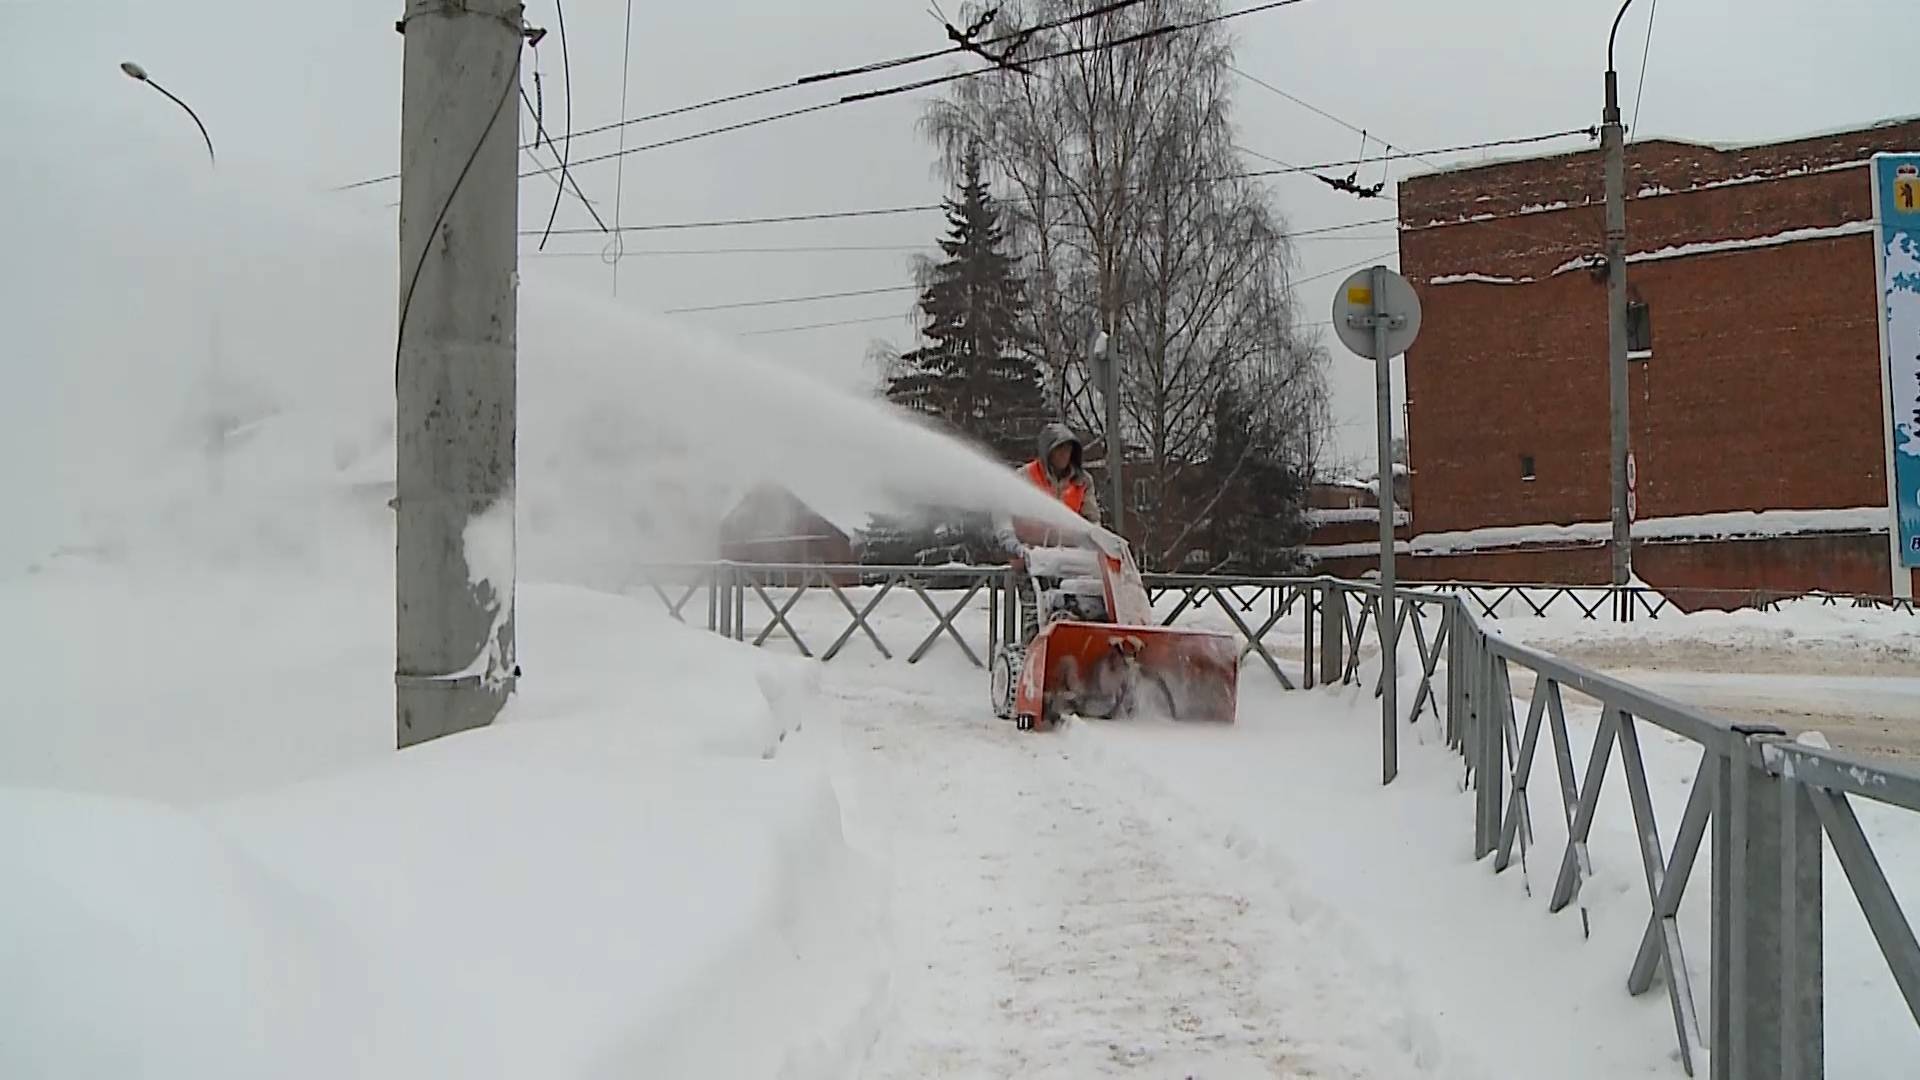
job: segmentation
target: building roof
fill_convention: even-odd
[[[1749,141],[1721,142],[1656,135],[1631,139],[1628,144],[1629,156],[1637,148],[1661,144],[1694,148],[1720,153],[1733,153],[1830,140],[1856,134],[1865,134],[1889,128],[1920,123],[1920,114],[1886,118],[1866,123],[1856,123],[1788,136]],[[1493,154],[1477,160],[1463,161],[1423,169],[1413,168],[1406,173],[1401,183],[1495,169],[1537,161],[1600,153],[1596,144],[1546,153]]]

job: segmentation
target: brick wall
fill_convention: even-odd
[[[1629,252],[1642,256],[1685,245],[1774,237],[1794,229],[1844,233],[1779,245],[1629,262],[1630,293],[1651,306],[1654,356],[1630,369],[1630,414],[1641,518],[1742,510],[1841,508],[1886,504],[1872,240],[1860,227],[1872,217],[1866,160],[1874,151],[1920,148],[1920,120],[1792,143],[1727,151],[1665,141],[1629,147]],[[1421,291],[1424,327],[1407,360],[1409,452],[1420,486],[1413,532],[1428,533],[1506,525],[1606,521],[1610,512],[1605,278],[1580,264],[1602,250],[1601,157],[1588,151],[1412,178],[1400,185],[1402,269]],[[1798,573],[1795,553],[1841,542],[1821,537],[1796,546],[1713,544],[1685,574],[1713,578],[1716,587],[1784,580]],[[1495,576],[1461,571],[1478,556],[1452,556],[1442,577],[1526,577],[1606,574],[1604,548],[1577,554],[1496,554],[1509,571]],[[1866,562],[1825,573],[1820,586],[1884,593],[1890,585],[1883,537],[1875,574]],[[1444,281],[1457,274],[1518,280],[1516,284]],[[1535,479],[1522,479],[1522,456],[1532,457]]]

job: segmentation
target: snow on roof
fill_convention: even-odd
[[[1643,519],[1632,524],[1632,537],[1642,540],[1742,540],[1838,533],[1887,533],[1892,515],[1885,506],[1831,509],[1740,511]],[[1611,522],[1585,522],[1570,524],[1540,524],[1492,527],[1452,532],[1422,534],[1396,544],[1395,552],[1418,555],[1441,555],[1509,548],[1551,545],[1590,545],[1607,542],[1611,535]],[[1303,547],[1303,552],[1322,559],[1367,556],[1378,552],[1378,542]]]
[[[1632,138],[1630,145],[1665,143],[1699,147],[1722,153],[1730,153],[1881,130],[1920,121],[1920,116],[1899,116],[1866,123],[1855,123],[1829,129],[1744,142],[1715,142],[1673,137]],[[1576,154],[1598,152],[1596,142],[1589,146],[1546,153],[1525,153],[1491,154],[1480,159],[1409,171],[1402,180],[1463,173],[1485,168],[1572,156]]]
[[[1890,511],[1884,507],[1834,509],[1741,511],[1642,519],[1632,524],[1632,536],[1645,540],[1757,539],[1836,532],[1886,532],[1890,526]],[[1587,522],[1563,525],[1544,524],[1486,528],[1415,536],[1410,543],[1417,554],[1437,554],[1529,545],[1603,542],[1611,537],[1611,522]]]
[[[1793,229],[1763,236],[1698,242],[1670,246],[1655,250],[1629,253],[1625,260],[1630,264],[1650,262],[1706,254],[1774,247],[1810,240],[1827,239],[1872,233],[1875,227],[1873,221],[1855,221],[1834,226]],[[1554,269],[1551,276],[1585,268],[1589,263],[1589,256],[1583,255],[1562,264]]]
[[[1832,226],[1798,228],[1761,236],[1694,242],[1629,253],[1626,258],[1630,265],[1710,254],[1770,248],[1808,241],[1872,234],[1875,227],[1873,221],[1854,221]],[[1473,272],[1452,272],[1427,278],[1426,285],[1441,286],[1472,282],[1503,285],[1531,284],[1539,279],[1532,277],[1499,277]],[[1570,259],[1555,267],[1547,276],[1552,277],[1585,269],[1593,265],[1596,255],[1589,253]]]
[[[1920,122],[1920,115],[1903,115],[1862,123],[1857,122],[1801,133],[1747,141],[1713,141],[1657,135],[1651,135],[1630,139],[1630,144],[1662,142],[1702,147],[1723,153],[1729,153],[1859,134]]]
[[[1305,519],[1309,525],[1345,524],[1377,522],[1380,516],[1378,507],[1372,506],[1328,509],[1308,509],[1305,513]],[[1393,512],[1396,526],[1409,524],[1411,519],[1407,511],[1398,508]]]

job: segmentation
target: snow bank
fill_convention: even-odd
[[[190,805],[315,777],[393,751],[391,595],[384,584],[198,572],[163,576],[71,569],[0,583],[0,643],[13,664],[7,709],[0,711],[0,782],[141,797]],[[796,720],[781,709],[803,704],[817,674],[806,666],[736,646],[668,620],[651,598],[628,600],[561,586],[523,585],[520,594],[520,657],[526,675],[505,724],[527,716],[621,720],[592,735],[657,750],[757,757],[770,753]]]
[[[0,1041],[0,1075],[305,1076],[577,1076],[662,1070],[668,1075],[839,1076],[869,1034],[882,985],[871,872],[847,849],[823,744],[837,736],[814,700],[816,669],[675,624],[636,601],[547,585],[522,590],[525,679],[506,716],[493,727],[394,753],[387,637],[368,626],[375,615],[390,627],[386,596],[211,578],[137,584],[46,575],[2,585],[9,609],[96,619],[164,647],[127,650],[107,678],[84,678],[69,638],[17,641],[29,708],[5,717],[0,832],[0,1003],[13,1035]]]
[[[878,988],[868,936],[874,917],[863,871],[840,842],[838,806],[821,774],[777,761],[659,758],[612,739],[590,754],[525,723],[439,742],[330,778],[188,813],[133,802],[0,790],[0,858],[9,902],[0,923],[1,999],[13,1035],[0,1042],[0,1074],[219,1077],[577,1076],[659,1071],[663,1075],[778,1076],[788,1064],[813,1063],[795,1075],[838,1076]]]
[[[1673,611],[1627,623],[1585,618],[1577,608],[1562,601],[1547,608],[1545,617],[1505,618],[1487,621],[1488,632],[1512,640],[1549,647],[1600,645],[1707,645],[1735,651],[1780,652],[1811,648],[1839,657],[1920,661],[1920,616],[1897,610],[1855,607],[1846,603],[1826,604],[1816,598],[1783,602],[1775,610],[1702,611],[1684,615]]]

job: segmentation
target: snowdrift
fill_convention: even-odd
[[[58,733],[61,752],[5,756],[12,786],[0,794],[0,986],[0,1075],[225,1077],[344,1076],[838,1075],[867,1036],[868,1015],[882,990],[873,873],[845,845],[829,768],[832,720],[813,709],[813,670],[681,627],[629,601],[574,589],[531,587],[525,594],[527,688],[499,725],[394,754],[390,702],[371,713],[328,672],[334,653],[315,648],[276,668],[244,652],[217,696],[189,697],[199,667],[176,668],[168,654],[118,672],[152,704],[141,720],[176,756],[136,755],[145,773],[121,774],[110,750],[127,736],[118,703],[77,692],[55,669],[41,696],[65,710],[5,731],[10,748],[25,748],[40,729]],[[244,780],[301,775],[317,766],[293,719],[327,725],[338,757],[356,762],[312,780],[212,800],[192,798]],[[251,736],[229,710],[272,695],[263,678],[303,688],[291,710],[255,714]],[[161,606],[204,634],[235,613],[174,596]],[[109,793],[133,776],[132,786],[197,804],[186,808]],[[98,793],[52,790],[28,768],[36,761],[66,766],[52,781]],[[365,627],[334,623],[337,645]],[[311,596],[291,610],[321,610]]]

